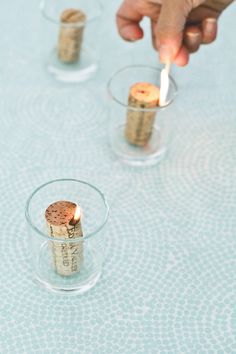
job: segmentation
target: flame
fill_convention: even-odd
[[[170,69],[169,65],[165,65],[167,66],[163,69],[162,68],[160,79],[160,94],[159,105],[161,106],[165,106],[167,102],[166,101],[169,89],[169,69]]]
[[[73,220],[76,221],[78,221],[80,219],[81,215],[81,210],[79,206],[77,204],[76,209],[74,215],[74,216]]]

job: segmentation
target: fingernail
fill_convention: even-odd
[[[213,33],[211,32],[215,31],[215,27],[217,20],[214,18],[207,18],[204,22],[204,32],[207,33]]]
[[[186,32],[185,35],[186,35],[187,43],[191,45],[193,45],[198,44],[201,37],[201,33],[199,32]]]
[[[173,57],[173,51],[171,47],[166,45],[161,45],[159,49],[159,53],[160,61],[163,63],[168,63],[172,61]]]
[[[186,35],[192,38],[195,38],[200,36],[202,34],[199,32],[188,32],[187,30]]]

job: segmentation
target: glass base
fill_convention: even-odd
[[[78,62],[74,63],[68,63],[68,64],[61,62],[58,58],[57,53],[57,49],[54,49],[51,53],[46,64],[47,69],[49,73],[53,75],[56,79],[60,81],[73,83],[74,82],[81,82],[85,81],[89,79],[96,73],[97,69],[97,65],[94,59],[94,56],[89,53],[86,49],[82,49],[81,54],[81,58]]]
[[[36,268],[36,272],[35,277],[37,281],[47,289],[51,291],[59,293],[64,294],[76,295],[84,293],[90,289],[95,286],[100,277],[102,273],[102,264],[99,255],[92,250],[88,248],[88,247],[84,249],[84,259],[83,263],[79,272],[73,275],[69,276],[62,276],[56,273],[53,266],[53,262],[52,257],[51,250],[47,241],[42,245],[40,254],[37,263]]]
[[[141,166],[154,165],[160,162],[163,158],[166,152],[166,147],[162,146],[161,141],[161,137],[160,130],[156,125],[153,129],[153,132],[150,140],[145,146],[141,147],[130,144],[126,139],[124,135],[125,128],[125,124],[117,126],[114,132],[112,137],[111,146],[116,155],[120,156],[119,157],[124,163],[135,166]]]

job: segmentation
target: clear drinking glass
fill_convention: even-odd
[[[83,181],[72,179],[62,179],[51,181],[39,187],[32,193],[27,202],[26,209],[26,218],[28,226],[30,239],[30,250],[33,269],[34,277],[40,284],[52,291],[63,293],[78,294],[83,293],[93,287],[101,276],[103,259],[103,243],[104,227],[107,223],[109,208],[105,197],[101,191],[92,185]],[[81,222],[83,233],[83,237],[75,238],[57,237],[51,236],[47,230],[45,212],[49,205],[58,201],[69,201],[79,205],[81,209]],[[52,251],[55,249],[60,252],[63,250],[73,249],[73,247],[82,250],[82,257],[80,260],[80,270],[72,275],[66,276],[58,274],[55,268],[55,255]]]
[[[168,119],[168,115],[162,113],[174,100],[177,93],[177,85],[171,76],[170,79],[170,84],[165,106],[157,106],[153,108],[136,108],[130,105],[128,100],[130,88],[133,84],[144,82],[160,87],[160,76],[161,70],[157,68],[146,66],[138,65],[136,66],[128,66],[120,70],[114,74],[108,83],[108,92],[110,100],[109,111],[110,109],[110,124],[109,139],[111,147],[115,154],[124,162],[135,166],[152,165],[157,163],[162,159],[166,152],[171,127],[171,123]],[[149,140],[144,146],[138,146],[129,142],[125,134],[128,112],[134,112],[139,115],[148,114],[155,116],[155,120]]]
[[[42,0],[40,7],[43,19],[43,54],[45,58],[47,71],[56,77],[57,80],[68,82],[81,82],[89,79],[96,72],[98,65],[98,50],[99,22],[102,11],[102,7],[99,0]],[[79,15],[76,13],[79,9]]]

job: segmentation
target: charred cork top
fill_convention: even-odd
[[[77,208],[77,204],[67,201],[58,201],[52,204],[46,209],[45,214],[46,221],[51,225],[56,226],[60,226],[65,225],[74,224],[74,216]],[[78,219],[77,222],[79,221]]]
[[[86,20],[86,16],[84,12],[82,10],[72,9],[67,9],[62,12],[61,17],[60,19],[62,23],[79,23],[84,24]]]
[[[152,84],[143,82],[139,82],[141,83],[137,83],[132,86],[131,85],[129,96],[129,104],[135,106],[135,107],[139,106],[145,108],[151,108],[157,106],[158,106],[159,102],[160,91],[158,87]]]

